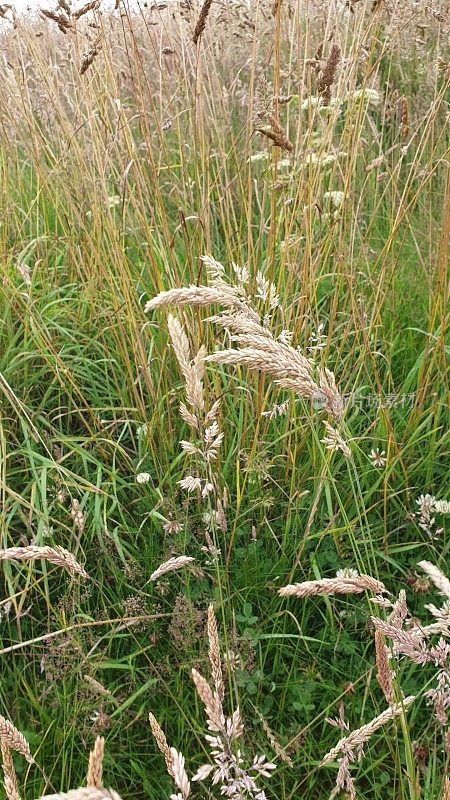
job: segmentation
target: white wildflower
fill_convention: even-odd
[[[353,580],[359,577],[359,571],[353,568],[341,568],[336,573],[336,578],[343,579],[349,579]]]
[[[374,467],[378,468],[382,468],[386,465],[387,461],[384,450],[380,451],[377,447],[377,449],[372,449],[370,453],[370,459]]]
[[[138,484],[142,484],[147,483],[151,480],[151,476],[149,473],[145,472],[141,472],[136,475],[136,481]]]
[[[252,155],[249,159],[250,162],[254,162],[265,161],[269,159],[269,154],[267,150],[263,150]]]

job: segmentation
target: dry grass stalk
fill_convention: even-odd
[[[385,639],[383,634],[380,630],[376,629],[374,634],[375,642],[377,677],[378,682],[389,705],[393,705],[395,701],[395,694],[393,684],[393,674],[390,666],[388,649],[385,643]]]
[[[441,800],[450,800],[450,778],[446,777],[444,777],[444,782],[442,795],[441,796]]]
[[[111,789],[88,787],[79,787],[81,788],[71,790],[66,793],[61,793],[50,795],[41,796],[38,800],[121,800],[121,799],[118,793]]]
[[[418,561],[418,566],[427,573],[431,580],[441,593],[450,600],[450,580],[443,574],[441,570],[430,562],[424,560],[419,562]]]
[[[347,753],[363,746],[378,729],[394,718],[403,714],[405,709],[415,700],[415,696],[409,696],[397,705],[389,708],[370,722],[356,730],[352,732],[347,736],[342,738],[337,744],[321,761],[321,766],[331,763],[342,753]]]
[[[337,69],[341,56],[341,51],[339,46],[337,43],[333,43],[329,56],[317,80],[317,92],[321,95],[324,105],[328,105],[331,99],[331,87],[335,80]]]
[[[403,140],[408,137],[410,131],[409,120],[409,112],[407,100],[405,96],[401,96],[399,100],[400,120],[400,135]]]
[[[16,547],[0,550],[0,561],[8,561],[12,560],[23,561],[33,561],[43,559],[52,563],[65,569],[73,575],[78,574],[85,578],[89,577],[83,566],[78,562],[70,552],[59,546],[54,547],[30,545],[26,547]]]
[[[293,768],[293,763],[290,757],[283,748],[276,738],[273,732],[265,719],[258,709],[255,708],[255,711],[262,725],[263,729],[270,744],[277,757],[284,762],[291,768]]]
[[[382,582],[375,579],[370,576],[362,574],[354,578],[328,578],[288,585],[279,589],[278,594],[281,596],[295,596],[304,598],[324,594],[328,595],[341,594],[349,594],[360,593],[366,590],[379,594],[386,592],[386,588]]]
[[[11,722],[0,715],[0,742],[7,747],[23,755],[28,762],[32,764],[35,762],[30,750],[28,743],[23,735],[15,727]]]
[[[272,8],[272,17],[276,17],[279,12],[280,11],[283,0],[274,0],[274,2]]]
[[[99,789],[102,787],[104,749],[105,741],[103,737],[97,735],[93,750],[90,752],[88,770],[86,783],[87,787],[91,787]]]
[[[170,748],[164,733],[156,719],[152,713],[149,713],[149,721],[152,732],[158,747],[160,751],[164,756],[168,773],[173,778],[173,760]]]
[[[178,557],[174,557],[170,559],[162,564],[154,571],[150,577],[150,580],[155,581],[163,575],[167,573],[179,570],[188,565],[196,559],[192,558],[194,557],[180,556]]]
[[[205,0],[202,7],[197,21],[195,27],[192,40],[195,45],[198,42],[203,33],[210,10],[212,4],[212,0]]]
[[[3,740],[1,743],[2,765],[4,776],[4,787],[7,800],[21,800],[17,783],[17,778],[10,749]]]
[[[211,666],[211,672],[215,688],[219,701],[222,702],[224,697],[224,685],[221,662],[220,647],[217,624],[212,604],[208,606],[207,630],[209,645],[209,658]]]
[[[271,140],[275,146],[292,153],[293,145],[288,138],[283,128],[277,119],[272,115],[268,115],[268,120],[270,124],[270,129],[266,128],[257,128],[257,130]]]

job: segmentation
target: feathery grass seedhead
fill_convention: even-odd
[[[238,309],[247,314],[256,321],[259,321],[258,315],[254,312],[234,294],[231,288],[227,291],[222,290],[214,287],[200,286],[191,286],[183,288],[167,290],[160,293],[145,304],[144,310],[146,313],[162,306],[171,305],[182,305],[197,306],[201,307],[215,304]]]
[[[378,729],[396,717],[402,715],[415,699],[415,696],[409,696],[398,704],[389,708],[370,722],[342,738],[333,749],[329,751],[320,763],[320,767],[333,762],[342,753],[354,752],[362,747],[372,736]]]
[[[80,19],[83,16],[90,11],[98,9],[100,5],[100,0],[93,0],[87,3],[71,14],[72,18],[76,20]]]
[[[72,27],[70,20],[63,11],[59,12],[45,9],[41,9],[41,14],[48,19],[56,23],[60,29],[66,30]]]
[[[25,738],[9,720],[0,715],[0,740],[6,747],[23,755],[28,762],[32,764],[35,763],[28,744]]]
[[[270,128],[264,127],[258,127],[257,130],[272,141],[273,145],[289,152],[293,152],[293,145],[287,136],[286,133],[277,118],[272,115],[268,115],[268,120],[270,124]]]
[[[321,96],[324,105],[328,105],[331,99],[331,87],[335,81],[337,69],[341,56],[341,49],[337,43],[333,43],[331,49],[330,54],[317,80],[317,91]]]
[[[206,23],[210,10],[213,0],[204,0],[198,19],[196,23],[192,39],[193,43],[197,44],[205,29]]]
[[[389,652],[385,642],[385,638],[382,632],[377,628],[374,635],[376,656],[377,678],[378,682],[389,705],[393,705],[395,701],[395,693],[393,683],[393,673],[390,666],[389,659]]]
[[[2,758],[2,765],[4,777],[4,787],[7,800],[21,800],[18,788],[17,778],[10,749],[3,740],[0,742]]]
[[[171,751],[164,733],[158,722],[153,714],[149,712],[149,721],[152,733],[159,749],[164,756],[168,773],[173,779],[173,759]]]
[[[111,789],[88,787],[79,787],[81,788],[71,790],[65,793],[61,793],[41,796],[38,800],[121,800],[119,794],[115,791]]]
[[[224,697],[224,684],[222,670],[220,651],[220,643],[218,633],[217,623],[212,604],[208,606],[207,625],[207,630],[209,645],[209,657],[211,668],[211,672],[216,694],[221,703]]]
[[[366,591],[382,594],[386,592],[386,588],[382,582],[367,575],[362,574],[354,578],[328,578],[288,585],[279,589],[278,594],[283,597],[290,596],[294,596],[303,598],[310,597],[322,594],[330,595],[339,594],[354,594]]]
[[[54,547],[30,545],[26,547],[14,547],[0,550],[0,561],[8,561],[12,560],[21,561],[25,561],[46,560],[65,569],[73,575],[78,574],[85,579],[89,577],[83,566],[80,564],[70,552],[59,546]]]
[[[150,580],[153,581],[157,580],[165,574],[172,572],[177,571],[191,564],[195,560],[193,557],[181,556],[173,557],[159,566],[150,576]]]
[[[88,770],[86,783],[88,787],[93,787],[99,789],[102,787],[103,783],[102,779],[103,775],[103,764],[105,740],[102,736],[97,736],[93,750],[90,752]]]

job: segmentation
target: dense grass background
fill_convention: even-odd
[[[126,798],[169,796],[172,789],[147,724],[150,709],[193,769],[205,760],[204,718],[190,679],[190,667],[206,668],[205,609],[214,601],[225,647],[241,657],[229,689],[244,713],[246,748],[273,756],[261,715],[293,761],[293,769],[281,762],[266,791],[271,798],[327,798],[337,770],[316,766],[338,737],[325,718],[336,716],[342,700],[351,729],[374,717],[386,705],[374,675],[374,652],[368,605],[362,598],[282,600],[275,591],[287,582],[331,575],[346,565],[381,578],[394,593],[407,586],[411,610],[421,616],[433,589],[417,581],[416,563],[425,558],[445,568],[449,551],[448,529],[434,541],[418,525],[416,499],[425,492],[446,500],[449,474],[448,275],[450,200],[448,117],[448,9],[423,3],[283,4],[274,19],[269,3],[214,5],[199,46],[190,41],[199,8],[180,6],[90,11],[64,34],[39,15],[3,22],[0,111],[0,257],[2,277],[0,372],[1,546],[27,543],[63,545],[85,564],[92,579],[86,584],[45,563],[3,563],[1,611],[1,711],[28,739],[40,768],[15,762],[26,798],[83,784],[87,753],[98,731],[107,736],[106,781]],[[204,545],[203,505],[176,484],[187,472],[179,441],[188,435],[178,411],[184,388],[168,338],[164,311],[146,315],[143,304],[159,290],[206,281],[200,258],[206,252],[223,263],[232,281],[232,263],[248,266],[253,287],[258,269],[276,284],[282,308],[273,314],[273,331],[290,330],[303,351],[322,323],[325,345],[314,358],[334,371],[342,394],[367,398],[347,408],[344,429],[353,454],[350,461],[323,448],[320,413],[292,397],[287,416],[270,419],[260,414],[290,397],[254,372],[209,366],[205,386],[210,402],[221,397],[220,424],[225,433],[218,469],[229,496],[227,533],[221,537],[219,565],[210,564]],[[407,715],[423,799],[439,799],[448,756],[423,695],[433,672],[403,663],[399,680],[405,692],[421,695]],[[405,733],[391,725],[375,737],[358,769],[358,798],[419,798],[406,776]],[[327,111],[301,105],[315,94],[315,70],[308,64],[322,42],[326,59],[332,39],[341,44],[342,58],[332,95],[344,103]],[[295,148],[284,154],[255,130],[255,109],[270,110],[272,96],[295,95],[277,110]],[[210,352],[223,337],[198,310],[181,312],[194,347],[204,343]],[[196,557],[197,572],[175,574],[155,586],[148,577],[163,560],[182,552]],[[337,218],[328,218],[324,191],[346,193]],[[86,519],[82,531],[73,524],[69,499],[76,498]],[[386,451],[387,465],[377,470],[369,458],[372,447]],[[99,54],[81,76],[82,58],[97,39]],[[376,89],[378,103],[355,99],[354,90]],[[413,395],[411,407],[385,402],[392,395]],[[180,531],[165,533],[164,520],[180,522]],[[341,153],[325,168],[320,162],[328,154]],[[135,483],[140,472],[151,474],[148,484]],[[251,160],[267,148],[267,160]]]

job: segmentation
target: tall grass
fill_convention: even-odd
[[[120,0],[116,8],[60,6],[22,15],[1,7],[0,120],[1,288],[0,408],[2,593],[1,601],[1,717],[28,741],[35,763],[26,765],[4,745],[7,793],[32,798],[85,784],[88,749],[96,778],[79,797],[106,797],[101,776],[125,798],[170,796],[174,776],[153,744],[147,713],[175,748],[179,791],[185,797],[184,756],[191,775],[205,761],[206,747],[190,669],[217,678],[220,661],[231,720],[238,706],[245,725],[238,742],[247,766],[259,752],[278,765],[259,781],[268,797],[328,798],[335,790],[337,769],[318,765],[337,743],[336,730],[357,732],[386,713],[389,674],[395,671],[389,715],[358,761],[353,750],[338,768],[344,797],[355,779],[358,797],[442,800],[449,755],[448,723],[436,721],[428,704],[437,679],[431,656],[421,669],[379,625],[402,608],[396,630],[408,631],[439,588],[421,562],[446,572],[449,456],[448,263],[450,226],[448,9],[446,2],[289,2],[129,4]],[[380,581],[387,591],[386,612],[363,599]],[[211,305],[178,302],[188,286],[192,294],[209,291]],[[212,602],[217,617],[220,655],[211,661]],[[236,743],[220,722],[218,736],[229,757]],[[192,785],[189,791],[215,796],[220,789]],[[326,593],[342,579],[349,593]],[[434,654],[438,639],[421,642]],[[409,606],[395,598],[405,587]],[[406,714],[402,701],[416,696]],[[155,298],[172,299],[169,310]]]

